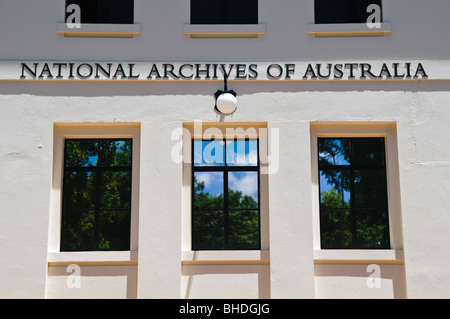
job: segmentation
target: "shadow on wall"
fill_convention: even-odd
[[[48,271],[46,289],[46,298],[53,299],[87,299],[91,298],[96,299],[137,299],[137,265],[82,265],[75,270],[65,265],[63,266],[49,266]]]
[[[182,290],[181,297],[188,299],[206,298],[235,299],[266,299],[270,298],[270,272],[269,265],[244,265],[234,264],[230,265],[210,264],[198,265],[184,265],[182,268]]]
[[[367,298],[370,299],[406,299],[406,286],[403,265],[388,264],[386,265],[375,265],[375,268],[371,268],[372,264],[315,264],[315,280],[316,298],[324,298],[328,299],[335,298],[340,299],[344,298],[361,299]]]

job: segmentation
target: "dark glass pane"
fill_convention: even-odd
[[[225,146],[224,148],[225,143],[224,141],[212,140],[213,141],[194,140],[194,166],[225,166]]]
[[[387,208],[387,191],[386,174],[384,169],[379,170],[377,169],[359,169],[354,172],[354,180],[353,205],[357,208]]]
[[[355,209],[356,221],[356,226],[357,232],[356,236],[358,248],[379,249],[389,249],[390,247],[388,220],[387,211],[382,209]]]
[[[96,140],[65,140],[65,167],[88,167],[97,166],[98,160],[98,144]]]
[[[93,210],[65,210],[62,220],[61,243],[61,251],[71,251],[94,250],[94,212]]]
[[[226,162],[227,166],[258,166],[258,149],[257,140],[245,140],[243,139],[241,140],[226,141]]]
[[[99,162],[101,166],[131,166],[132,160],[132,139],[127,139],[125,140],[104,140],[100,141]]]
[[[351,144],[352,150],[351,149],[352,156],[352,160],[351,158],[352,165],[374,165],[372,166],[381,165],[379,166],[385,165],[385,143],[384,138],[355,138],[351,140]]]
[[[330,249],[335,248],[389,248],[389,234],[387,184],[385,161],[385,138],[349,138],[331,139],[318,139],[319,149],[319,169],[321,232],[322,248]]]
[[[128,250],[130,246],[130,209],[124,209],[122,210],[104,210],[100,211],[99,218],[98,250]]]
[[[248,171],[239,171],[235,172],[228,172],[228,207],[232,209],[237,208],[248,208],[257,209],[259,200],[258,191],[259,189],[258,172],[254,171],[246,172]]]
[[[372,4],[379,5],[382,10],[382,0],[315,0],[315,24],[352,23],[366,23],[368,18],[373,12],[367,12],[368,6]]]
[[[101,172],[100,191],[100,205],[101,209],[131,208],[131,172],[111,172],[107,171],[102,173]]]
[[[350,215],[351,213],[349,209],[335,209],[321,208],[320,221],[321,247],[323,249],[348,248],[352,247],[352,241],[351,222]]]
[[[224,213],[220,210],[213,210],[203,211],[194,209],[192,216],[192,250],[201,249],[218,250],[225,249],[224,224]]]
[[[339,139],[323,138],[318,139],[319,157],[319,166],[336,165],[350,165],[350,143],[348,139]]]
[[[258,210],[231,210],[229,213],[229,230],[228,249],[259,249],[260,247],[259,219],[259,214]]]
[[[95,203],[95,187],[96,173],[92,172],[65,172],[64,178],[63,209],[94,209]]]
[[[81,10],[81,23],[94,23],[117,24],[132,24],[134,21],[134,0],[66,0],[66,8],[71,4],[79,5]],[[66,19],[70,14],[71,13],[66,13]]]
[[[61,249],[67,251],[74,250],[78,251],[87,250],[118,250],[129,249],[131,206],[131,139],[120,140],[104,139],[67,139],[65,146],[65,168],[63,186],[63,204],[61,234]]]
[[[193,200],[194,208],[199,210],[212,209],[224,209],[224,177],[223,172],[194,172],[194,189]]]
[[[258,0],[191,0],[191,24],[258,24]]]

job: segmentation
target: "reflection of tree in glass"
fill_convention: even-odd
[[[131,153],[132,149],[131,140],[102,140],[84,139],[82,140],[67,140],[65,150],[65,166],[63,200],[63,211],[61,241],[61,251],[98,250],[129,250],[131,199]]]
[[[319,140],[319,165],[320,175],[325,179],[321,181],[320,191],[321,215],[321,230],[322,248],[389,248],[389,230],[387,200],[387,187],[384,145],[384,138],[345,138],[337,139],[325,138]]]
[[[224,194],[215,195],[205,191],[205,183],[198,181],[194,174],[194,195],[193,199],[194,203],[193,208],[194,209],[192,222],[193,240],[193,249],[255,249],[259,247],[259,219],[258,204],[252,197],[247,195],[243,196],[241,191],[236,191],[228,188],[228,207],[233,208],[225,210]]]

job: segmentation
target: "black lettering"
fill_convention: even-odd
[[[249,73],[252,73],[250,74],[249,74],[249,78],[253,78],[251,79],[257,78],[258,74],[257,69],[257,65],[255,64],[250,64],[249,67]]]
[[[320,76],[318,77],[327,78],[331,75],[331,70],[332,64],[328,64],[328,74],[326,75],[322,75],[320,71],[321,69],[321,64],[317,64],[316,66],[317,70],[317,74]]]
[[[394,71],[394,78],[402,78],[406,75],[404,74],[399,75],[398,72],[399,63],[393,63]]]
[[[53,78],[53,76],[47,63],[45,63],[43,69],[42,67],[41,75],[40,73],[39,78],[42,78],[44,73],[48,74],[47,75],[47,78]]]
[[[361,78],[366,78],[366,73],[367,73],[373,78],[377,78],[377,76],[372,73],[371,70],[371,65],[367,63],[363,63],[359,66],[361,66]]]
[[[343,66],[342,64],[337,64],[335,65],[334,66],[334,76],[337,80],[338,79],[342,78],[344,73],[343,72],[342,70]],[[337,75],[336,73],[337,71]]]
[[[113,78],[116,78],[120,73],[121,78],[125,78],[127,77],[121,63],[119,63],[115,73],[114,72]]]
[[[56,78],[60,78],[64,77],[62,75],[62,66],[66,66],[67,68],[67,63],[53,63],[53,67],[55,67],[55,65],[58,69],[58,76],[57,74]]]
[[[389,69],[385,63],[384,63],[381,70],[379,77],[383,77],[383,76],[385,73],[387,77],[391,77],[392,76],[389,70]]]
[[[91,76],[93,72],[93,67],[89,64],[85,63],[78,65],[76,72],[77,72],[77,76],[81,78],[87,78]],[[82,75],[80,71],[80,69],[83,67],[87,67],[88,71],[89,72],[85,75]]]
[[[221,68],[224,76],[227,78],[229,78],[230,73],[231,74],[233,67],[234,69],[234,64],[230,64],[229,67],[229,71],[227,72],[226,73],[225,66],[224,64],[221,64]]]
[[[246,72],[246,65],[244,64],[236,64],[236,78],[243,79],[245,79],[247,77]]]
[[[179,73],[182,78],[192,78],[193,76],[193,74],[192,74],[188,76],[183,73],[183,69],[186,67],[191,67],[189,68],[193,69],[193,65],[191,64],[185,64],[181,65],[179,69]]]
[[[155,71],[156,75],[157,73],[156,78],[160,79],[158,78],[161,78],[161,76],[156,65],[157,64],[153,64],[150,72],[147,78],[151,79],[152,77],[152,75]]]
[[[131,78],[135,79],[139,78],[140,74],[136,75],[133,75],[133,68],[135,64],[128,64],[129,68],[129,78]]]
[[[25,63],[21,63],[22,69],[22,73],[20,78],[23,79],[25,78],[24,72],[26,71],[34,78],[36,78],[37,70],[37,66],[38,68],[39,63],[33,63],[34,67],[34,71],[26,64]]]
[[[308,76],[311,76],[311,78],[317,78],[316,73],[315,75],[314,70],[311,64],[308,64],[307,70],[306,71],[303,77],[304,78],[308,78]]]
[[[180,77],[173,73],[174,65],[172,64],[163,64],[164,70],[164,78],[168,79],[167,78],[169,77],[168,74],[175,78],[179,78]]]
[[[285,64],[286,73],[286,77],[284,78],[289,79],[290,79],[292,74],[293,76],[295,73],[295,64]]]
[[[67,78],[74,78],[73,71],[74,63],[69,63],[69,77]]]
[[[96,73],[95,78],[100,78],[99,74],[99,70],[108,78],[110,78],[111,69],[112,63],[108,63],[108,70],[107,70],[100,65],[102,64],[97,63],[95,64],[96,68]]]
[[[267,74],[272,78],[280,78],[282,76],[283,70],[281,66],[282,65],[276,64],[271,64],[267,69]],[[271,72],[271,70],[274,68],[278,69],[278,73],[277,75],[273,75]]]
[[[200,69],[201,65],[202,64],[195,64],[196,72],[196,78],[200,78],[200,73],[206,73],[205,78],[210,78],[210,73],[209,75],[210,69],[210,64],[207,64],[205,65],[206,69]]]
[[[350,73],[349,78],[354,78],[354,70],[355,66],[357,69],[358,65],[357,63],[351,63],[347,64],[346,62],[345,67],[349,66],[350,68]]]
[[[415,74],[414,77],[417,77],[419,73],[421,74],[422,78],[427,78],[428,76],[425,71],[421,63],[419,63]]]

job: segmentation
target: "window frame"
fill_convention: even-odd
[[[386,202],[383,208],[386,212],[387,216],[387,220],[385,221],[387,228],[387,243],[390,248],[390,237],[389,213],[389,209],[387,193],[387,186],[386,149],[386,137],[377,137],[373,136],[369,137],[346,137],[336,136],[334,137],[318,137],[317,153],[320,153],[320,145],[319,140],[324,140],[328,139],[333,140],[345,139],[351,142],[360,139],[383,139],[383,164],[374,165],[376,164],[371,165],[350,163],[347,165],[343,164],[329,165],[322,165],[318,162],[318,172],[319,178],[322,171],[334,171],[342,173],[347,173],[351,177],[350,198],[350,207],[345,209],[350,211],[350,217],[354,225],[352,225],[352,239],[356,236],[358,229],[356,226],[356,214],[355,210],[362,209],[354,206],[354,199],[355,197],[354,192],[355,172],[359,170],[370,170],[372,171],[377,170],[384,175],[386,195]],[[324,249],[385,249],[387,248],[373,247],[369,248],[355,247],[330,247]],[[334,208],[325,208],[320,202],[320,219],[322,219],[322,215],[325,214],[325,210]],[[319,199],[321,202],[322,196],[320,191],[321,187],[321,180],[320,177],[318,181],[319,195]],[[323,243],[321,239],[321,249],[323,249]],[[354,244],[358,245],[358,240]],[[343,219],[338,222],[342,223]],[[365,208],[369,210],[373,208]],[[320,235],[322,236],[322,231]]]
[[[129,174],[130,178],[130,192],[129,196],[130,206],[127,210],[127,214],[129,219],[129,228],[126,232],[131,232],[131,210],[132,188],[132,168],[133,158],[132,154],[133,148],[133,138],[64,138],[64,155],[62,195],[61,216],[61,237],[60,250],[65,252],[86,251],[114,251],[114,249],[99,249],[98,235],[100,227],[101,227],[99,222],[101,209],[100,204],[100,196],[99,192],[102,185],[100,182],[99,175],[106,172],[125,172]],[[81,172],[88,172],[95,173],[96,177],[95,183],[95,202],[93,210],[94,211],[93,234],[94,238],[93,239],[92,246],[88,249],[63,249],[64,236],[63,235],[64,231],[63,230],[65,223],[65,212],[70,209],[65,208],[66,190],[66,177],[67,173],[79,173]],[[94,142],[111,141],[131,141],[131,151],[130,158],[131,162],[129,166],[99,166],[100,154],[98,152],[98,161],[96,166],[89,166],[85,167],[81,166],[74,166],[68,167],[65,163],[67,158],[66,157],[67,145],[68,141],[90,141]],[[120,251],[129,251],[131,243],[131,233],[129,233],[128,244],[128,248],[116,249]]]
[[[250,138],[246,137],[242,138],[234,138],[232,142],[239,141],[246,141],[255,140],[257,147],[257,165],[247,165],[227,166],[226,145],[224,145],[224,159],[225,161],[223,166],[196,166],[194,160],[194,145],[196,141],[213,141],[216,139],[207,139],[203,137],[201,138],[193,138],[191,141],[191,161],[192,165],[191,174],[191,218],[194,219],[195,210],[194,207],[194,199],[195,195],[193,181],[194,183],[194,176],[196,172],[219,172],[223,173],[223,177],[224,205],[223,209],[224,215],[224,248],[220,249],[200,248],[194,248],[194,236],[193,223],[191,230],[191,251],[206,250],[261,250],[261,208],[260,199],[261,201],[260,172],[259,143],[259,138]],[[258,201],[258,205],[257,209],[248,209],[250,210],[258,210],[258,246],[254,248],[249,248],[241,249],[229,247],[229,232],[230,228],[229,219],[229,211],[234,210],[229,207],[228,194],[229,189],[228,176],[229,172],[257,172]],[[222,139],[228,141],[230,139]]]
[[[382,14],[382,20],[380,23],[379,28],[369,28],[368,23],[316,23],[316,10],[315,1],[313,1],[308,4],[310,18],[314,22],[307,24],[307,31],[309,35],[317,38],[340,37],[383,37],[391,33],[391,26],[390,22],[385,21],[385,8],[382,2],[382,8],[381,6]]]
[[[394,260],[402,258],[401,254],[389,253],[396,251],[403,252],[403,239],[402,230],[400,185],[399,176],[398,153],[396,126],[396,122],[333,122],[310,122],[311,154],[312,206],[313,220],[313,238],[315,258],[319,260],[336,259],[337,253],[341,259],[347,259]],[[345,137],[381,137],[385,138],[385,153],[387,184],[387,192],[389,225],[390,249],[322,249],[320,243],[320,211],[318,155],[318,137],[332,138]]]
[[[129,262],[133,262],[137,260],[138,240],[138,231],[140,167],[140,123],[116,123],[101,122],[97,123],[54,123],[53,160],[53,166],[52,189],[50,208],[48,252],[49,252],[49,262],[69,261],[86,262],[97,261],[106,262],[110,261]],[[83,139],[87,138],[104,139],[118,139],[129,138],[133,140],[132,159],[131,192],[130,249],[125,251],[85,251],[67,252],[61,251],[61,227],[63,190],[64,158],[64,149],[65,139]]]

